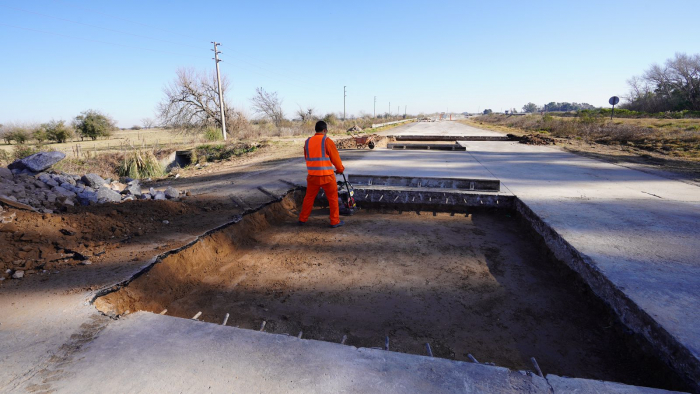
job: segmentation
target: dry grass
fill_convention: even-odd
[[[659,153],[668,156],[692,160],[700,160],[700,119],[616,119],[612,120],[600,117],[554,117],[549,115],[508,116],[504,115],[487,115],[463,122],[473,123],[506,132],[521,134],[525,132],[537,132],[560,138],[582,140],[588,142],[607,145],[623,145],[650,152]]]

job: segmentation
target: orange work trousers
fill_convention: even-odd
[[[301,212],[299,217],[299,221],[303,222],[307,221],[311,213],[315,199],[320,189],[323,188],[327,198],[330,210],[330,225],[337,225],[340,221],[339,215],[338,192],[335,175],[319,176],[308,175],[307,178],[307,188]]]

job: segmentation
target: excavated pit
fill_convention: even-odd
[[[480,361],[520,370],[533,370],[530,358],[535,357],[544,373],[606,380],[651,387],[677,388],[675,376],[665,366],[639,349],[635,340],[601,301],[594,297],[569,269],[549,257],[548,251],[511,209],[463,214],[362,210],[346,220],[345,228],[328,229],[328,210],[316,210],[305,226],[296,225],[302,195],[299,191],[242,218],[239,222],[208,235],[184,250],[168,255],[132,281],[95,300],[96,307],[105,314],[116,316],[139,310],[190,318],[201,310],[200,320],[220,324],[228,312],[228,326],[259,330],[264,320],[266,332],[293,335],[303,332],[303,338],[337,342],[347,335],[346,344],[359,347],[383,347],[387,335],[391,351],[425,355],[428,342],[435,357],[469,361],[468,353]]]

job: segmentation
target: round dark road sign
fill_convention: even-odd
[[[619,97],[615,96],[612,96],[609,100],[609,104],[611,105],[615,105],[619,103],[620,100]]]

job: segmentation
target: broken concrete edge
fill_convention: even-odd
[[[99,298],[119,290],[128,285],[135,280],[152,269],[152,267],[159,263],[169,256],[180,252],[193,246],[209,235],[216,233],[240,222],[244,216],[254,213],[272,204],[279,202],[287,196],[302,189],[298,187],[287,190],[286,192],[272,200],[253,208],[245,208],[243,213],[234,217],[234,219],[216,227],[206,231],[180,247],[166,251],[153,257],[144,265],[126,279],[111,285],[102,288],[89,294],[87,303],[92,304]],[[111,318],[118,318],[120,315],[111,316],[99,311],[102,314]]]
[[[514,200],[514,208],[521,218],[526,221],[535,233],[540,236],[547,247],[558,261],[562,262],[576,273],[597,297],[603,301],[618,318],[622,324],[633,332],[641,348],[656,356],[672,370],[676,372],[694,391],[700,392],[700,383],[697,379],[700,374],[700,361],[681,343],[644,310],[643,310],[603,274],[591,258],[581,253],[560,235],[555,230],[519,199]]]

